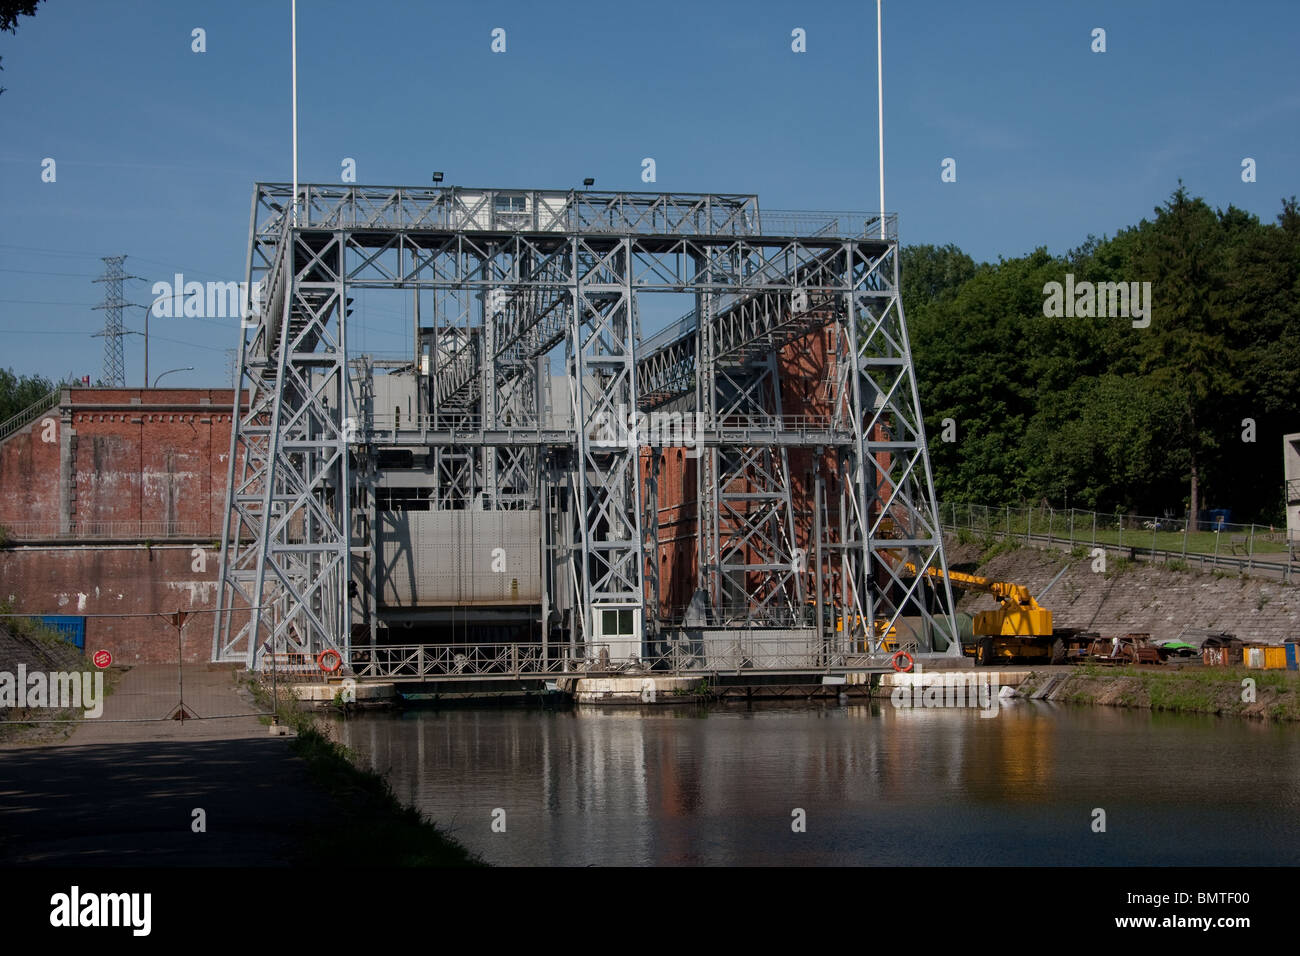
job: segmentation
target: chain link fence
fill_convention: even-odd
[[[255,693],[248,673],[242,668],[208,663],[212,609],[161,614],[81,615],[46,616],[0,611],[0,743],[54,742],[71,734],[90,743],[119,737],[127,731],[105,735],[102,728],[86,734],[91,725],[105,725],[228,720],[271,716],[271,703],[286,680],[273,669],[257,677],[270,693]],[[160,617],[169,623],[177,638],[173,641],[144,636],[146,619]],[[112,639],[96,638],[104,623],[96,618],[113,618]]]
[[[944,503],[940,505],[942,527],[949,533],[980,537],[1013,538],[1068,547],[1104,548],[1185,566],[1214,567],[1280,572],[1289,580],[1292,573],[1298,541],[1285,527],[1227,522],[1220,513],[1196,522],[1184,518],[1095,512],[1077,509],[1055,509],[1049,506],[990,506],[968,503]]]

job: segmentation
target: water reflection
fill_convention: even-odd
[[[1300,772],[1300,736],[1295,729],[1235,721],[1020,703],[1002,708],[995,719],[981,719],[976,710],[895,709],[886,701],[834,706],[808,704],[728,705],[711,708],[582,708],[562,713],[511,709],[429,711],[355,717],[342,723],[341,738],[375,770],[385,773],[399,796],[417,805],[491,862],[516,865],[711,864],[1173,864],[1293,864],[1299,861],[1300,814],[1295,783]],[[1107,809],[1107,833],[1091,832],[1094,807]],[[791,831],[792,811],[806,811],[807,832]],[[491,832],[492,812],[506,811],[506,833]]]

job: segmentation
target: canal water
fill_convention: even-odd
[[[577,709],[559,712],[523,708],[430,710],[340,718],[341,740],[388,779],[399,798],[419,807],[490,863],[501,865],[1294,865],[1300,862],[1300,729],[1293,725],[1012,701],[988,719],[977,710],[896,710],[887,700],[843,705],[813,703]]]

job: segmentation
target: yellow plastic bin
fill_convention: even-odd
[[[1283,670],[1287,669],[1286,650],[1284,646],[1279,645],[1277,646],[1269,646],[1262,649],[1264,652],[1264,667],[1267,669],[1278,669]]]

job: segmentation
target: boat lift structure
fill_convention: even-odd
[[[923,652],[958,649],[926,439],[900,294],[896,217],[881,214],[761,211],[756,195],[311,185],[258,184],[253,195],[247,266],[249,295],[237,371],[249,405],[235,408],[212,659],[262,668],[285,655],[308,659],[335,649],[348,673],[381,680],[439,661],[433,677],[499,664],[506,645],[540,672],[709,667],[711,658],[741,668],[826,669],[887,661],[881,638],[890,633]],[[356,319],[409,333],[411,353],[387,360],[357,349]],[[646,295],[692,296],[689,313],[643,336]],[[405,303],[398,321],[368,307],[381,294]],[[484,631],[488,621],[518,623],[505,642]],[[922,574],[898,571],[900,554]],[[399,641],[403,628],[426,638]],[[815,377],[800,362],[815,357]]]

